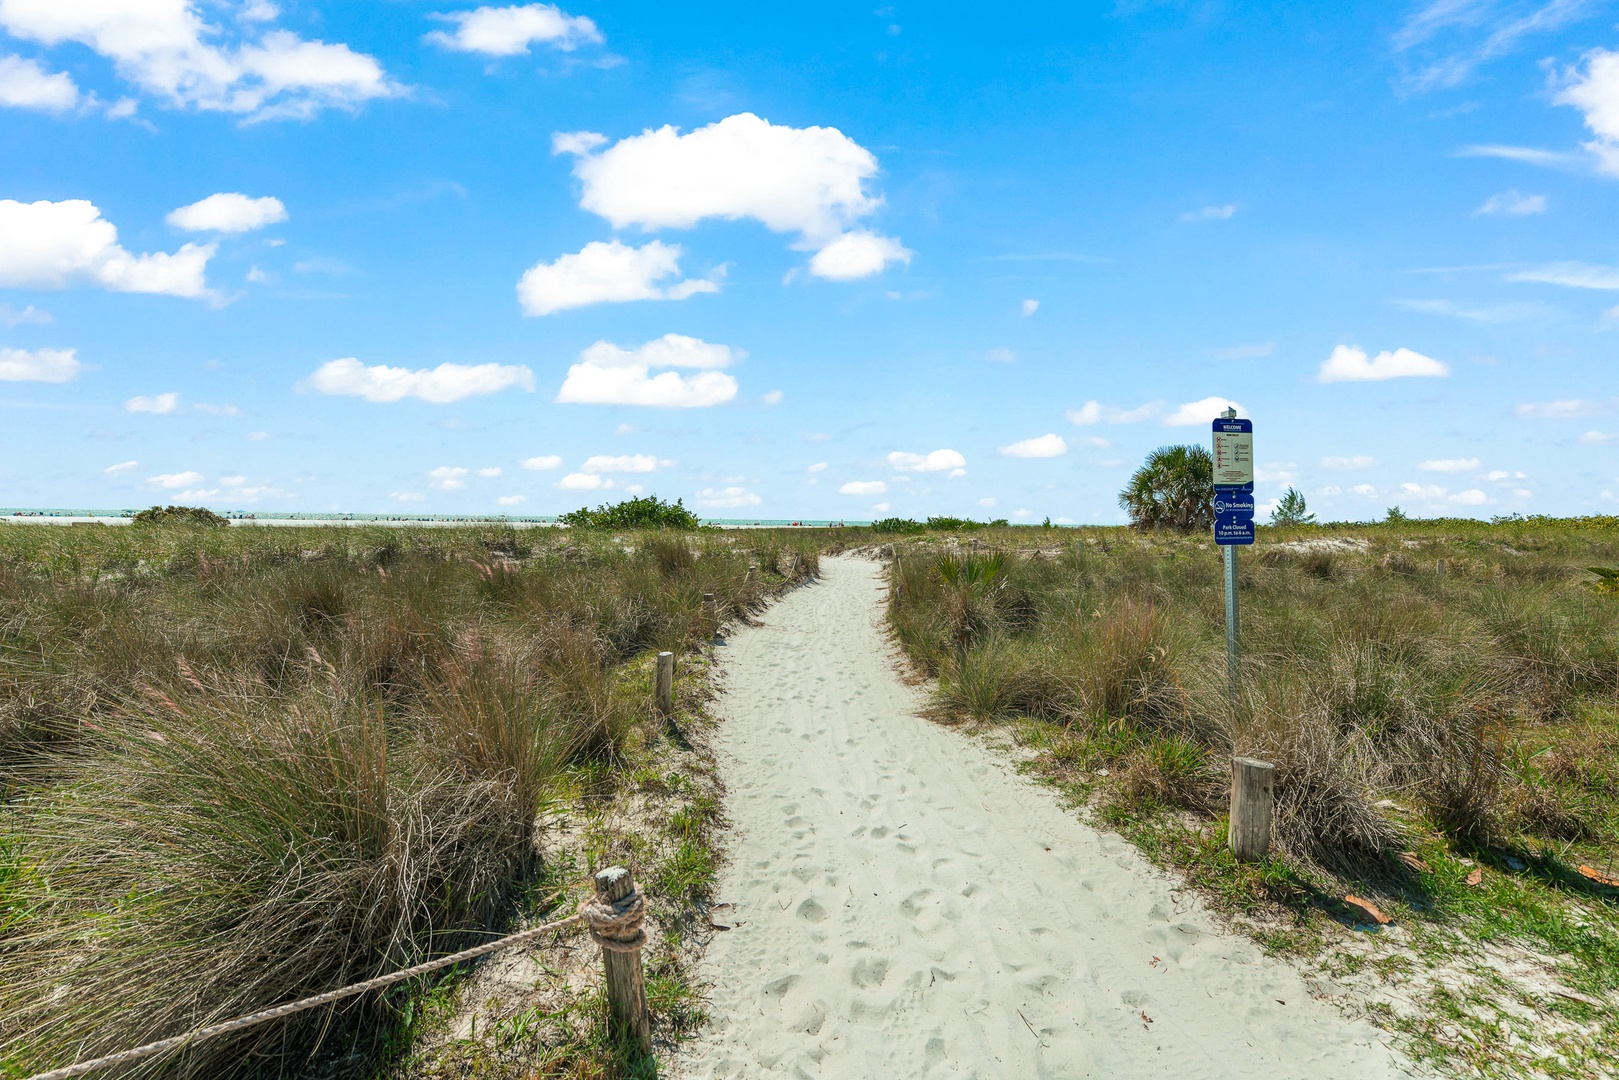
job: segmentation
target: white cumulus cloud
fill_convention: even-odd
[[[81,373],[83,366],[76,358],[76,350],[47,348],[28,350],[0,347],[0,381],[25,381],[59,383],[71,381]]]
[[[569,473],[558,481],[556,487],[565,490],[593,490],[613,486],[613,481],[597,473]]]
[[[809,474],[817,474],[825,471],[829,467],[829,462],[823,461],[810,464],[805,471]]]
[[[868,231],[854,231],[843,235],[825,245],[812,256],[809,266],[810,274],[831,280],[852,280],[880,273],[892,262],[909,263],[913,253],[904,247],[898,240]]]
[[[1371,359],[1363,349],[1341,345],[1335,348],[1327,360],[1323,361],[1319,370],[1319,381],[1323,383],[1350,381],[1377,381],[1410,377],[1443,377],[1449,374],[1448,366],[1439,361],[1406,348],[1381,352]]]
[[[107,467],[103,470],[104,474],[110,476],[116,476],[138,467],[140,463],[136,460],[127,460]]]
[[[1585,55],[1585,70],[1575,75],[1554,100],[1558,103],[1573,106],[1583,112],[1586,126],[1595,137],[1586,146],[1596,157],[1599,169],[1612,176],[1619,176],[1619,52],[1595,49]]]
[[[443,490],[456,490],[463,489],[467,486],[466,479],[471,471],[464,467],[441,466],[433,469],[427,475],[431,486]]]
[[[62,112],[73,109],[79,103],[79,91],[71,76],[66,73],[48,73],[37,61],[16,56],[0,56],[0,106]]]
[[[455,51],[474,52],[492,56],[526,55],[532,43],[546,44],[563,51],[571,51],[583,44],[599,43],[604,39],[595,23],[588,17],[571,15],[552,5],[536,3],[518,6],[487,6],[468,11],[434,14],[433,18],[453,23],[454,30],[431,32],[425,36],[427,41]]]
[[[570,367],[555,400],[559,402],[682,408],[714,406],[732,400],[739,390],[735,378],[719,370],[745,357],[745,351],[672,333],[629,350],[607,341],[598,341],[580,353],[580,361]],[[683,368],[706,369],[690,376],[669,369],[652,375],[657,368]]]
[[[1040,305],[1040,301],[1036,299],[1026,299],[1021,302],[1020,309],[1020,314],[1025,317],[1032,316],[1038,309]]]
[[[887,459],[890,465],[898,472],[946,472],[965,468],[966,459],[960,452],[950,449],[940,449],[925,454],[897,451],[890,453]]]
[[[166,489],[175,489],[186,488],[202,483],[204,479],[203,474],[193,471],[182,472],[156,475],[148,478],[147,483]]]
[[[598,303],[664,299],[679,300],[701,293],[719,292],[719,284],[713,279],[687,279],[665,285],[657,284],[664,279],[677,276],[682,247],[655,240],[639,248],[616,241],[591,241],[578,253],[562,255],[551,263],[540,262],[525,272],[516,289],[525,315],[539,316]]]
[[[1476,471],[1480,466],[1480,458],[1454,458],[1452,459],[1433,459],[1421,462],[1417,467],[1423,471],[1453,473]]]
[[[270,196],[252,197],[237,192],[223,192],[214,194],[196,202],[172,211],[166,219],[169,224],[185,231],[200,232],[243,233],[288,220],[286,209],[279,199]]]
[[[1208,424],[1230,407],[1240,413],[1245,411],[1239,404],[1219,396],[1211,396],[1200,400],[1183,404],[1163,419],[1163,423],[1168,426],[1191,426]]]
[[[1432,500],[1443,499],[1447,493],[1446,489],[1437,485],[1422,485],[1411,482],[1405,482],[1400,485],[1402,491],[1410,495]]]
[[[707,488],[697,492],[695,498],[699,505],[715,508],[738,508],[758,505],[763,501],[759,495],[739,486],[729,486],[719,489]]]
[[[14,37],[50,46],[76,41],[111,61],[119,76],[171,106],[239,114],[250,120],[310,116],[327,107],[355,108],[367,101],[403,93],[373,57],[352,51],[347,45],[305,39],[287,30],[265,26],[263,5],[249,5],[235,11],[190,0],[0,0],[0,27]]]
[[[133,255],[117,243],[117,230],[88,200],[40,201],[29,203],[0,198],[0,287],[31,288],[65,288],[79,284],[95,284],[114,291],[167,294],[184,297],[206,297],[205,266],[216,250],[214,245],[185,244],[178,252]]]
[[[543,455],[528,458],[521,461],[520,465],[524,470],[541,471],[553,470],[562,466],[563,458],[559,455]]]
[[[360,397],[373,402],[393,402],[409,397],[436,404],[452,403],[471,396],[490,394],[514,388],[534,391],[532,371],[526,366],[491,363],[476,365],[445,363],[431,369],[410,369],[381,365],[367,366],[352,357],[328,361],[298,385],[298,389],[332,395]]]
[[[849,481],[840,486],[839,494],[866,496],[884,494],[887,490],[887,484],[879,479],[869,481]]]
[[[1069,450],[1066,441],[1059,435],[1051,433],[1042,436],[1025,439],[1000,448],[999,452],[1004,456],[1019,458],[1052,458],[1064,455]]]
[[[577,156],[574,172],[582,183],[581,207],[607,219],[616,228],[691,228],[705,219],[754,219],[777,233],[796,234],[794,247],[817,252],[810,271],[824,277],[845,279],[877,273],[890,263],[907,261],[911,254],[895,239],[852,227],[880,207],[882,198],[867,192],[864,185],[879,172],[875,155],[835,128],[778,126],[752,113],[740,113],[682,135],[673,125],[649,130],[614,143],[594,132],[558,133],[553,139],[553,151]]]
[[[132,413],[167,414],[175,412],[179,407],[179,395],[173,391],[152,396],[134,396],[124,402],[125,410]]]

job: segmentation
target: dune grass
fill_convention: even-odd
[[[909,658],[935,679],[934,710],[945,720],[1009,725],[1034,754],[1031,767],[1163,863],[1177,867],[1227,909],[1263,918],[1268,944],[1312,952],[1322,945],[1322,918],[1353,926],[1363,917],[1341,899],[1351,891],[1397,915],[1406,945],[1437,963],[1488,942],[1520,944],[1547,958],[1560,985],[1600,995],[1618,991],[1612,964],[1619,946],[1619,893],[1577,872],[1581,864],[1619,874],[1619,603],[1589,567],[1619,565],[1619,521],[1438,523],[1261,531],[1261,543],[1241,552],[1242,694],[1234,704],[1227,695],[1220,552],[1207,540],[1109,530],[1003,530],[893,544],[890,622]],[[1223,847],[1231,754],[1258,756],[1277,764],[1276,856],[1261,866],[1238,866]],[[1561,1045],[1521,1040],[1491,1057],[1485,1075],[1577,1075],[1619,1040],[1619,1026],[1587,1016]],[[1425,1054],[1454,1064],[1477,1057],[1478,1033],[1449,1030],[1451,1008],[1433,997],[1426,1012],[1389,1019]],[[1475,1009],[1465,1012],[1480,1030],[1506,1018]]]
[[[572,855],[546,840],[547,822],[592,785],[609,796],[664,746],[645,675],[653,650],[698,651],[717,627],[815,572],[818,538],[763,532],[687,536],[496,529],[49,528],[0,526],[0,1074],[24,1075],[372,976],[474,942],[510,923],[520,902]],[[187,1077],[314,1075],[392,1055],[413,996],[396,994],[348,1003],[216,1041],[131,1074]],[[641,873],[655,900],[679,905],[707,886],[712,860],[696,833],[679,858]],[[591,1060],[609,1052],[593,1034],[557,1052]],[[580,1017],[599,1013],[587,995],[570,1005]],[[586,850],[576,877],[597,868]],[[607,1068],[581,1061],[579,1076]]]

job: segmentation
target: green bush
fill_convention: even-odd
[[[913,519],[891,517],[872,522],[870,527],[873,532],[900,534],[918,534],[927,530],[928,526]]]
[[[694,530],[702,527],[699,519],[682,505],[680,498],[672,504],[659,499],[656,495],[635,498],[615,504],[604,504],[593,510],[587,508],[561,515],[559,520],[570,527],[577,528],[623,530],[643,528]]]
[[[154,506],[135,514],[132,520],[133,524],[142,525],[183,525],[214,528],[229,526],[227,519],[204,508],[171,505],[166,507]]]

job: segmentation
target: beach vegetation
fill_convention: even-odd
[[[1132,527],[1141,531],[1167,530],[1187,534],[1207,531],[1213,523],[1213,460],[1209,450],[1200,445],[1175,445],[1154,450],[1132,476],[1118,498],[1119,505],[1127,512]]]
[[[177,525],[208,528],[227,527],[229,520],[205,508],[170,505],[166,506],[154,506],[136,513],[131,520],[135,525]]]
[[[671,504],[654,495],[633,498],[612,504],[603,504],[594,509],[584,508],[560,515],[558,521],[573,528],[607,530],[660,529],[664,530],[691,531],[701,527],[701,521],[677,499]]]
[[[1497,1075],[1573,1075],[1556,1062],[1592,1063],[1600,1046],[1619,1046],[1619,1024],[1587,1005],[1619,992],[1619,851],[1619,606],[1602,588],[1619,556],[1619,518],[1456,520],[1260,529],[1259,543],[1241,552],[1242,652],[1238,698],[1228,696],[1220,552],[1207,538],[1083,528],[1056,548],[1017,529],[984,534],[975,555],[941,554],[927,537],[894,546],[888,615],[898,643],[932,683],[931,711],[943,722],[1010,729],[1030,753],[1026,768],[1068,793],[1084,813],[1183,875],[1266,944],[1332,969],[1371,949],[1341,936],[1365,917],[1345,896],[1369,897],[1405,931],[1378,944],[1376,956],[1410,1001],[1380,1019],[1423,1055],[1445,1063],[1468,1062],[1482,1039]],[[1277,765],[1272,857],[1260,865],[1237,864],[1224,847],[1232,755],[1254,756]],[[1503,979],[1498,949],[1527,949],[1552,987]],[[1463,1023],[1442,1002],[1460,985],[1471,987]]]
[[[674,1013],[657,1018],[664,1036],[677,1037],[694,1025],[679,929],[712,883],[716,788],[679,732],[702,722],[707,646],[716,620],[735,618],[815,573],[818,538],[762,529],[731,537],[651,531],[613,537],[555,529],[384,527],[76,530],[0,524],[0,1075],[27,1075],[368,978],[573,909],[599,867],[626,861],[646,888],[660,926],[677,928],[645,958]],[[167,1076],[458,1075],[424,1039],[476,970],[317,1009],[162,1057],[147,1072]],[[558,1076],[646,1072],[605,1036],[590,963],[548,982],[554,1023],[503,1028]],[[653,655],[662,648],[682,655],[674,722],[655,717],[652,700]],[[621,795],[646,809],[630,818],[609,811]]]
[[[1308,511],[1305,495],[1290,485],[1281,497],[1271,513],[1270,524],[1277,526],[1295,526],[1316,524],[1316,516]]]

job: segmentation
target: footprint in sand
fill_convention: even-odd
[[[822,922],[828,918],[828,912],[813,896],[801,902],[796,909],[796,913],[799,918],[812,922]]]
[[[927,690],[902,682],[891,665],[879,564],[854,556],[826,557],[820,582],[785,595],[768,614],[769,628],[739,627],[722,659],[727,687],[715,736],[733,829],[717,892],[749,917],[709,944],[700,975],[710,986],[711,1027],[666,1072],[683,1080],[841,1080],[846,1077],[976,1078],[1288,1080],[1374,1080],[1418,1074],[1369,1027],[1312,998],[1300,974],[1231,935],[1116,836],[1099,835],[977,740],[921,718]]]

